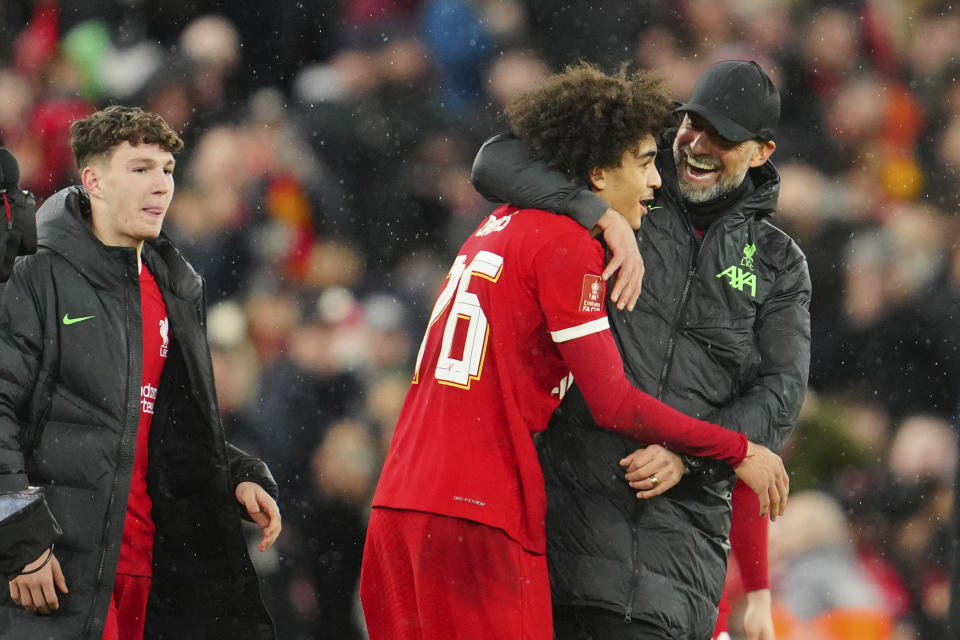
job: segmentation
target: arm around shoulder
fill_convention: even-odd
[[[535,208],[569,216],[588,229],[592,229],[608,207],[604,201],[590,192],[584,185],[576,183],[544,162],[534,159],[524,142],[509,134],[500,134],[489,139],[481,147],[474,161],[471,172],[471,180],[476,190],[487,199],[496,202],[507,202],[521,208]]]

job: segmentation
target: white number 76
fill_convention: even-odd
[[[440,317],[453,298],[453,303],[446,320],[434,376],[438,382],[469,389],[471,380],[478,379],[482,369],[489,330],[487,318],[480,305],[477,295],[466,290],[474,274],[495,283],[499,278],[503,263],[503,257],[487,251],[480,251],[466,267],[466,255],[458,255],[449,272],[447,282],[440,294],[432,311],[429,324],[418,353],[413,382],[418,384],[420,367],[429,333],[433,325]],[[457,325],[460,320],[469,321],[462,357],[458,359],[451,356],[452,345]]]

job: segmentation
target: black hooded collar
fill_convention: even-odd
[[[138,268],[135,248],[106,246],[94,234],[91,227],[91,211],[89,197],[81,186],[72,186],[57,192],[43,203],[37,213],[38,245],[59,254],[99,289],[111,289],[121,282],[125,274],[136,275]],[[197,273],[162,232],[159,238],[145,242],[141,257],[162,288],[184,299],[199,300],[202,295],[202,281]]]

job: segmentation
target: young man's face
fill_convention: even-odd
[[[753,140],[737,143],[726,140],[703,118],[693,113],[686,113],[678,130],[673,147],[680,192],[685,199],[691,202],[706,202],[725,195],[741,184],[749,168],[759,166],[767,160],[775,147],[773,142],[759,143]]]
[[[602,169],[598,168],[591,172],[590,179],[595,193],[624,216],[634,229],[639,229],[642,216],[647,213],[646,204],[654,198],[654,190],[661,185],[661,179],[654,162],[657,150],[654,137],[649,133],[631,150],[623,154],[618,167]]]
[[[109,246],[140,247],[145,240],[156,238],[160,233],[163,220],[172,198],[174,190],[173,170],[175,162],[172,154],[156,144],[142,144],[135,146],[126,141],[115,146],[111,154],[95,159],[83,169],[81,178],[90,195],[93,212],[93,231],[102,242]]]

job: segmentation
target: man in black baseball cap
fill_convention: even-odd
[[[776,87],[756,62],[731,60],[717,63],[708,68],[697,81],[689,100],[677,107],[676,111],[685,114],[673,145],[680,190],[685,199],[694,203],[710,202],[730,193],[742,185],[748,169],[758,167],[766,162],[776,147],[772,139],[779,120],[780,98]]]

